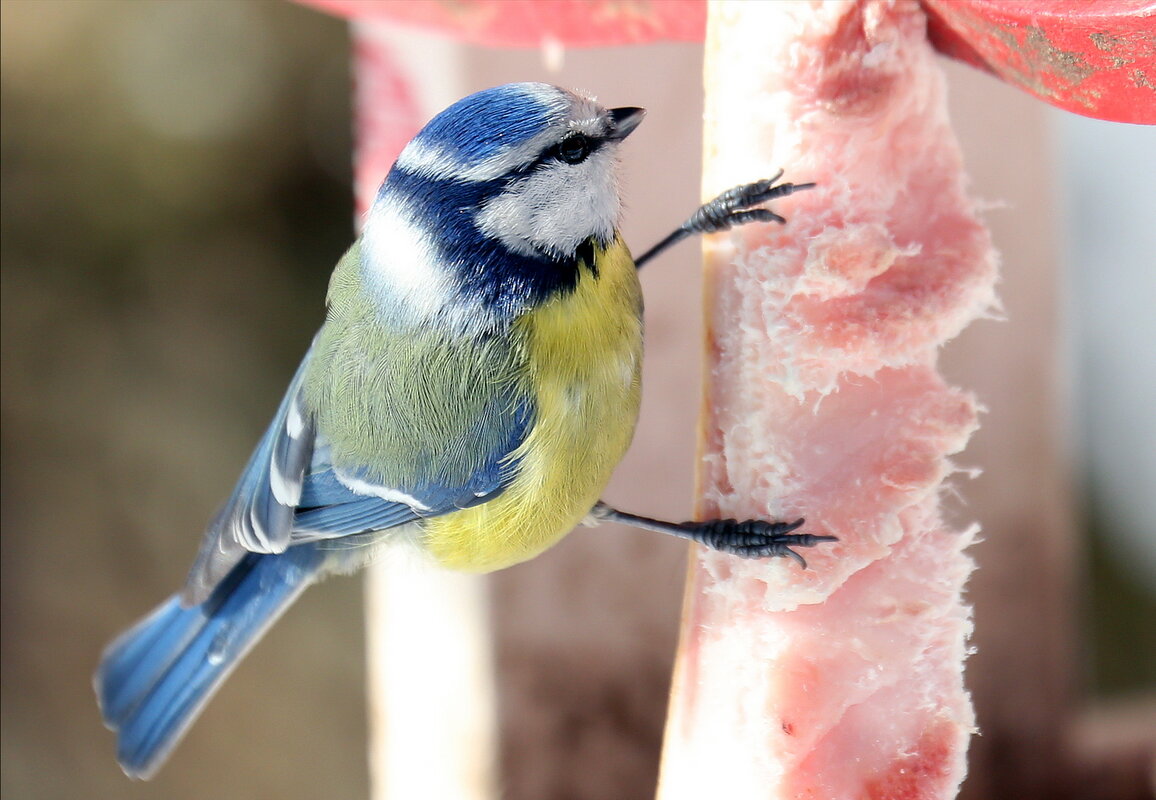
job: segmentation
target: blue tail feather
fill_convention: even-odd
[[[233,569],[203,604],[183,609],[175,595],[110,645],[103,655],[94,682],[106,726],[118,732],[118,760],[129,777],[148,778],[161,764],[218,687],[269,626],[318,575],[327,555],[313,545],[300,545],[276,555],[251,554]]]

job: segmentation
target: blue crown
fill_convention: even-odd
[[[453,104],[431,120],[413,140],[437,149],[463,166],[475,164],[528,141],[550,126],[565,118],[569,105],[566,95],[556,87],[547,84],[526,82],[509,84],[477,92]]]

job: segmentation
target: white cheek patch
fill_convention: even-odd
[[[615,146],[604,145],[578,166],[555,162],[541,168],[510,186],[505,192],[486,202],[474,223],[484,235],[498,240],[515,252],[531,256],[546,253],[559,257],[571,256],[581,243],[594,236],[607,241],[613,237],[620,211],[616,171]]]

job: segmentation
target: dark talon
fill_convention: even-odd
[[[718,551],[745,558],[788,557],[798,562],[803,569],[807,568],[806,560],[791,547],[810,547],[823,543],[837,540],[835,536],[793,532],[802,526],[805,520],[801,518],[789,523],[748,520],[722,519],[673,523],[619,511],[603,503],[595,505],[593,514],[598,521],[612,521],[672,535],[697,542]]]
[[[688,233],[714,233],[752,222],[775,222],[785,223],[785,218],[767,209],[756,209],[752,207],[776,198],[790,195],[797,191],[814,187],[815,183],[799,184],[777,184],[783,173],[781,169],[774,177],[732,188],[701,207],[681,228]]]
[[[759,208],[742,211],[733,212],[726,220],[726,228],[729,229],[735,226],[747,224],[751,222],[777,222],[785,225],[786,219],[780,215],[768,209]]]
[[[635,259],[636,267],[640,268],[647,262],[663,251],[692,234],[716,233],[754,222],[771,222],[786,223],[785,218],[769,209],[754,207],[778,198],[785,197],[799,191],[813,188],[817,185],[812,182],[798,184],[777,182],[782,178],[783,171],[779,170],[774,177],[730,188],[696,210],[686,222],[652,248]]]
[[[810,547],[829,541],[836,541],[836,536],[792,533],[804,524],[805,520],[801,518],[790,523],[755,520],[738,521],[730,519],[682,523],[679,527],[686,531],[686,537],[719,551],[746,558],[787,557],[794,559],[804,570],[808,566],[805,558],[791,547]]]
[[[788,556],[797,561],[802,569],[808,569],[807,562],[803,556],[790,548],[784,548],[784,555]]]

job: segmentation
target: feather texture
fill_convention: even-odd
[[[144,779],[151,775],[231,671],[265,631],[320,572],[326,555],[312,545],[294,547],[279,555],[250,554],[237,564],[203,604],[186,609],[175,596],[107,647],[94,680],[105,724],[118,732],[118,759],[128,775]]]
[[[536,413],[533,426],[511,456],[518,466],[501,495],[472,508],[425,521],[425,545],[442,564],[460,570],[489,571],[530,559],[558,541],[591,510],[630,443],[638,413],[642,348],[641,290],[630,253],[619,238],[608,249],[596,248],[595,264],[583,268],[575,291],[557,296],[519,319],[514,329],[526,358],[526,368]]]
[[[247,553],[280,553],[289,545],[296,506],[299,502],[306,470],[312,458],[315,432],[311,420],[301,411],[298,395],[311,352],[306,355],[293,378],[277,411],[246,465],[230,497],[206,529],[202,545],[182,592],[182,601],[187,607],[204,601],[216,586]]]
[[[328,315],[229,498],[209,526],[184,589],[110,645],[94,679],[105,722],[119,733],[119,759],[130,776],[146,777],[153,773],[237,662],[305,587],[329,573],[353,570],[400,528],[446,566],[477,572],[495,569],[532,557],[564,536],[593,506],[631,440],[638,409],[642,331],[640,287],[630,254],[615,232],[619,209],[614,151],[641,116],[615,116],[590,99],[544,84],[518,84],[480,92],[443,111],[406,149],[384,183],[362,236],[340,260],[329,285]],[[580,157],[561,157],[560,143],[578,139]]]

